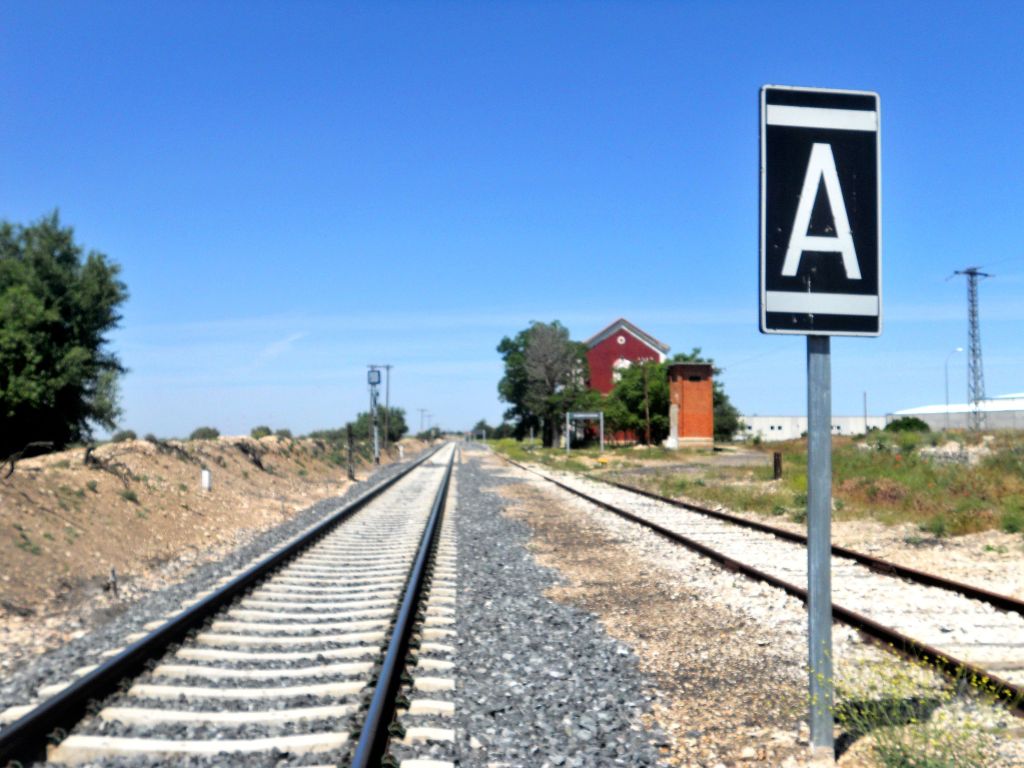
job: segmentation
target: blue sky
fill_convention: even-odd
[[[857,414],[866,390],[872,414],[941,401],[946,355],[966,342],[966,287],[952,270],[980,264],[997,276],[980,285],[986,384],[989,395],[1024,391],[1020,330],[1024,325],[1024,65],[1024,7],[1019,3],[496,2],[492,3],[5,3],[0,13],[0,218],[29,223],[57,207],[81,242],[120,263],[131,295],[111,344],[130,371],[122,383],[125,428],[179,436],[204,423],[235,434],[264,423],[298,432],[341,424],[366,407],[365,364],[393,363],[391,397],[418,429],[420,407],[446,428],[500,420],[498,342],[536,320],[560,319],[581,340],[623,315],[680,352],[698,345],[724,368],[725,389],[746,414],[805,412],[804,338],[763,336],[757,331],[758,88],[765,83],[876,90],[882,99],[884,333],[880,338],[833,341],[834,413]],[[966,354],[954,354],[949,365],[952,399],[964,400]]]

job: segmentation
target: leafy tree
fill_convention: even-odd
[[[505,363],[505,374],[498,384],[499,398],[511,405],[504,416],[515,424],[515,435],[521,439],[532,428],[542,428],[543,445],[550,447],[556,442],[565,412],[591,406],[601,398],[586,388],[585,383],[589,374],[584,345],[570,340],[568,330],[556,320],[550,323],[535,322],[512,338],[504,337],[497,348]]]
[[[273,433],[269,426],[263,425],[253,427],[249,435],[254,439],[258,439],[269,436]]]
[[[120,414],[117,402],[117,381],[125,370],[116,356],[106,348],[106,334],[122,320],[117,310],[127,297],[127,287],[117,278],[121,268],[96,251],[85,251],[74,239],[73,229],[61,226],[56,212],[27,227],[0,221],[0,455],[6,455],[33,441],[50,441],[59,446],[91,437],[94,425],[113,430]]]
[[[293,436],[291,430],[286,428],[275,430],[274,435],[279,438],[287,439],[291,439]]]
[[[490,438],[495,439],[502,439],[509,438],[514,436],[514,427],[504,420],[502,423],[493,429],[490,435]]]
[[[401,439],[409,431],[405,419],[405,409],[392,407],[388,409],[388,442],[393,443]],[[351,424],[355,439],[366,440],[371,438],[371,419],[369,411],[358,413],[356,419]],[[385,417],[385,408],[379,407],[377,418],[378,433],[382,442],[384,438]]]
[[[485,419],[480,419],[471,429],[471,433],[474,437],[478,437],[483,431],[485,439],[502,439],[514,436],[514,427],[507,422],[503,422],[496,427],[490,426]]]
[[[619,380],[605,402],[606,420],[608,426],[617,431],[632,431],[643,443],[658,444],[670,434],[669,412],[668,363],[659,363],[655,361],[645,361],[623,369]]]
[[[718,377],[722,371],[709,359],[703,359],[700,348],[695,348],[689,353],[679,353],[664,363],[647,362],[637,364],[623,370],[620,379],[606,401],[606,421],[614,430],[631,431],[642,441],[647,442],[648,422],[650,426],[650,444],[658,444],[670,434],[669,411],[668,367],[672,364],[686,362],[704,362],[712,364],[713,382],[714,440],[721,442],[731,440],[740,425],[740,413],[731,403]]]
[[[885,426],[884,431],[889,432],[930,432],[930,428],[928,424],[920,418],[911,416],[905,416],[893,420]]]
[[[218,438],[220,434],[218,429],[207,426],[202,426],[195,429],[190,435],[189,440],[210,440]]]
[[[121,430],[116,432],[111,436],[110,441],[113,443],[123,442],[129,440],[137,440],[137,435],[134,431],[129,429],[130,430]]]

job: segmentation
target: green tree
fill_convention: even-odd
[[[543,445],[550,447],[557,441],[566,411],[592,407],[601,397],[585,387],[589,372],[584,344],[570,340],[568,329],[556,320],[550,323],[535,322],[512,338],[504,337],[497,348],[505,363],[505,374],[498,384],[499,397],[510,405],[504,416],[515,423],[515,435],[521,439],[531,427],[542,427]]]
[[[272,431],[269,426],[263,425],[262,425],[251,428],[250,436],[254,439],[259,439],[271,435]]]
[[[895,419],[889,423],[884,427],[884,431],[889,432],[930,432],[930,427],[926,422],[917,417],[908,416]]]
[[[514,436],[514,429],[512,425],[505,421],[496,427],[493,428],[489,436],[492,439],[506,439]]]
[[[99,252],[87,251],[75,242],[73,229],[61,226],[56,212],[27,227],[0,221],[0,455],[6,455],[33,441],[51,441],[60,446],[91,437],[94,425],[113,430],[120,415],[117,400],[118,377],[126,371],[118,359],[107,347],[107,334],[122,320],[117,310],[127,297],[127,287],[117,278],[121,268]]]
[[[395,443],[408,433],[408,427],[405,420],[405,409],[392,407],[388,409],[388,442]],[[371,438],[371,423],[370,412],[358,412],[356,419],[348,424],[352,426],[354,438],[358,440],[366,440]],[[382,442],[384,438],[385,410],[382,406],[378,411],[378,434]]]
[[[730,441],[740,425],[740,413],[731,403],[718,376],[723,372],[713,364],[713,360],[703,358],[699,347],[688,353],[679,353],[664,363],[647,362],[634,365],[622,371],[620,378],[606,400],[606,421],[614,430],[631,431],[642,441],[647,442],[648,412],[650,428],[650,444],[658,444],[670,434],[669,411],[668,368],[672,363],[703,362],[712,364],[713,380],[713,401],[714,439],[719,442]]]
[[[659,363],[655,361],[645,361],[623,369],[616,385],[605,401],[606,421],[608,426],[615,431],[632,431],[640,441],[657,445],[669,435],[669,393],[667,371],[668,363]]]

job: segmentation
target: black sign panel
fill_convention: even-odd
[[[766,86],[761,89],[761,185],[760,326],[762,332],[813,335],[877,335],[881,333],[880,204],[880,98],[874,93]]]

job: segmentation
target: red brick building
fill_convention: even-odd
[[[666,447],[710,447],[713,443],[713,394],[712,365],[700,362],[670,364],[668,371],[670,403],[669,409],[670,435],[665,441]],[[590,372],[589,387],[607,396],[613,389],[622,370],[635,363],[650,360],[664,362],[670,347],[621,317],[585,341]],[[617,432],[610,437],[615,442],[635,442],[636,436],[630,432]]]
[[[688,447],[709,447],[713,445],[714,430],[712,366],[707,363],[694,362],[673,364],[668,367],[670,406],[670,434],[664,443],[668,448]]]
[[[620,318],[584,342],[587,347],[587,356],[590,369],[589,387],[605,395],[611,392],[618,378],[617,372],[635,363],[647,360],[664,361],[670,348],[624,318]]]

